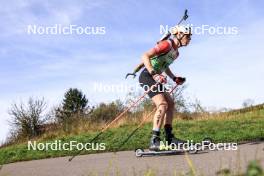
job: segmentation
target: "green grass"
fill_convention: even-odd
[[[249,141],[264,138],[264,109],[252,112],[247,112],[242,114],[238,114],[226,117],[225,116],[216,118],[209,118],[205,120],[175,120],[173,124],[174,130],[174,134],[179,138],[192,140],[196,142],[200,141],[205,137],[211,137],[216,142],[234,142]],[[136,148],[147,148],[151,135],[152,123],[147,123],[121,148],[117,148],[137,126],[128,124],[108,130],[100,136],[96,142],[102,143],[106,143],[106,150],[102,152],[110,151],[133,150]],[[54,151],[50,150],[46,151],[35,151],[27,149],[27,142],[22,144],[18,144],[0,149],[0,164],[4,164],[13,162],[46,158],[72,155],[77,152],[76,150],[72,151]],[[58,137],[48,141],[37,141],[40,142],[54,142],[54,140],[61,140],[62,142],[68,142],[74,140],[82,143],[86,143],[98,133],[85,133],[77,135]],[[81,154],[95,153],[95,151],[85,151]]]

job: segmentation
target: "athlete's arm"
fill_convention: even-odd
[[[175,76],[172,72],[169,67],[165,70],[165,73],[172,79],[174,79]]]
[[[142,59],[143,62],[145,66],[149,73],[150,73],[154,70],[150,62],[150,59],[155,56],[156,56],[156,54],[154,50],[152,49],[148,51],[143,54]]]
[[[142,61],[139,65],[138,63],[138,66],[135,68],[133,73],[136,73],[144,67],[144,63]]]
[[[159,55],[163,53],[165,53],[169,51],[171,47],[169,42],[165,40],[166,41],[163,41],[159,43],[153,48],[143,54],[142,59],[143,62],[145,66],[149,73],[151,73],[152,70],[153,72],[153,68],[151,64],[150,59],[154,57],[155,56]]]

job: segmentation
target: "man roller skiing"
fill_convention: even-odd
[[[179,55],[178,49],[183,46],[187,46],[191,39],[191,28],[186,26],[178,25],[172,28],[171,33],[173,37],[170,39],[161,41],[153,48],[149,50],[143,54],[142,59],[145,67],[143,71],[140,73],[139,80],[140,85],[145,89],[146,87],[150,89],[151,85],[153,89],[148,93],[148,95],[156,105],[157,109],[153,119],[153,127],[152,136],[150,141],[150,145],[149,149],[156,151],[160,149],[160,130],[164,122],[165,140],[167,141],[168,145],[173,144],[177,145],[177,144],[185,142],[179,139],[175,138],[172,132],[172,124],[174,108],[174,102],[171,96],[166,90],[162,84],[166,82],[166,78],[162,74],[163,72],[179,85],[183,84],[185,82],[185,78],[176,76],[173,74],[169,67]]]

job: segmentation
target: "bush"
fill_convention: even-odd
[[[40,135],[41,131],[40,130],[41,125],[43,125],[47,119],[47,115],[43,115],[43,113],[46,107],[46,104],[43,98],[41,99],[37,99],[29,98],[27,105],[20,103],[21,104],[14,103],[11,107],[9,111],[10,117],[11,115],[11,120],[9,121],[11,126],[10,139],[11,137],[13,141],[14,140],[18,138],[20,139],[31,138]]]
[[[124,110],[124,105],[123,107],[122,103],[118,100],[114,102],[112,102],[108,104],[103,103],[99,104],[99,106],[94,109],[90,116],[92,121],[99,122],[104,121],[102,122],[106,122],[112,120],[120,113]]]

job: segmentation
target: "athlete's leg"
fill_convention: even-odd
[[[165,98],[167,103],[168,103],[168,108],[166,112],[166,114],[164,120],[164,125],[168,124],[170,125],[172,124],[174,109],[176,108],[174,107],[175,105],[174,101],[168,92],[165,92],[164,95]]]
[[[152,98],[152,99],[155,104],[157,109],[153,119],[153,129],[160,129],[163,123],[163,120],[168,108],[168,103],[164,95],[164,93],[162,94],[158,94],[153,97]]]
[[[150,145],[149,149],[152,150],[159,150],[160,144],[160,129],[163,123],[164,117],[166,113],[168,106],[168,102],[167,104],[166,99],[163,94],[158,94],[154,96],[153,95],[152,99],[155,104],[157,108],[156,112],[153,119],[153,127],[152,136],[150,141]]]
[[[167,144],[175,143],[173,144],[185,143],[186,141],[179,139],[174,137],[172,130],[173,113],[174,113],[175,108],[175,104],[172,97],[171,97],[169,93],[165,92],[167,93],[164,93],[164,98],[165,96],[167,103],[168,101],[168,108],[165,115],[164,120],[164,124],[165,140],[169,143]]]

